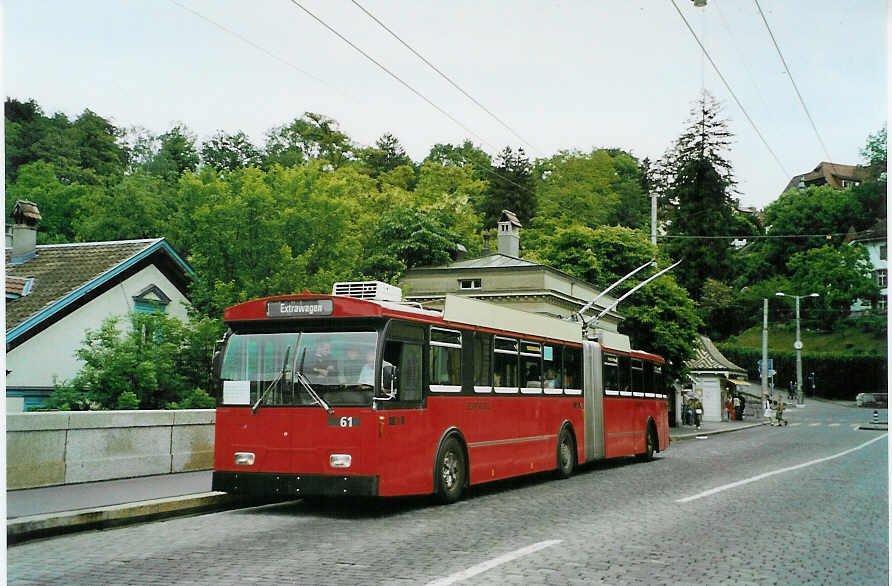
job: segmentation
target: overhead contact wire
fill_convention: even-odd
[[[392,36],[458,91],[491,117],[520,141],[544,157],[544,153],[520,135],[510,126],[480,102],[461,87],[454,81],[404,40],[384,23],[355,0],[350,0],[371,19]]]
[[[694,39],[697,43],[737,105],[766,148],[775,160],[785,177],[790,177],[780,160],[752,119],[736,95],[731,86],[719,69],[707,50],[700,40],[684,15],[677,5],[675,0],[669,0],[676,10]]]

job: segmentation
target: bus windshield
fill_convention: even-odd
[[[250,390],[250,402],[252,406],[263,394],[262,406],[308,406],[316,404],[313,398],[296,382],[295,373],[300,368],[315,392],[327,403],[333,406],[370,406],[373,394],[377,340],[377,331],[360,332],[329,332],[234,334],[228,340],[222,361],[221,376],[222,381],[248,381]]]

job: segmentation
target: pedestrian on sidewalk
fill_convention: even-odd
[[[734,419],[733,402],[729,394],[725,401],[724,408],[723,406],[725,418],[724,419],[728,421],[732,421]]]
[[[732,404],[733,410],[735,416],[735,420],[742,420],[742,409],[740,396],[737,394],[735,394],[732,400]]]
[[[775,415],[770,397],[771,396],[765,393],[763,401],[764,413],[764,418],[770,423],[771,423]]]
[[[793,400],[794,398],[795,388],[795,384],[792,378],[789,382],[788,387],[788,400]]]
[[[740,403],[738,415],[738,419],[741,420],[744,418],[744,414],[746,402],[744,394],[738,394],[739,401]]]
[[[697,430],[699,430],[701,425],[701,420],[703,412],[702,403],[699,398],[695,396],[693,400],[694,422]]]

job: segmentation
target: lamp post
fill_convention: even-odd
[[[777,292],[776,296],[783,297],[787,296],[795,298],[795,312],[796,334],[796,339],[794,343],[794,348],[796,352],[796,382],[798,401],[799,406],[804,406],[804,393],[802,389],[802,371],[801,352],[803,345],[800,336],[800,317],[799,300],[803,297],[819,297],[819,294],[813,293],[803,296],[791,295],[787,295],[781,292]]]

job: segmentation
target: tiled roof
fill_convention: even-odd
[[[30,279],[27,278],[17,277],[6,275],[6,295],[20,297],[24,295]]]
[[[9,279],[34,279],[32,289],[29,295],[6,301],[6,327],[7,335],[13,329],[87,285],[130,259],[160,243],[163,239],[138,240],[58,245],[41,245],[36,247],[37,254],[22,264],[10,264],[9,252],[6,253],[7,291],[9,287]]]
[[[837,189],[842,189],[841,179],[847,179],[857,181],[864,181],[868,176],[868,170],[864,167],[853,165],[849,165],[827,162],[821,162],[813,171],[793,177],[783,191],[785,193],[790,190],[797,188],[801,180],[807,185],[816,184],[828,184]]]
[[[733,363],[722,355],[718,349],[708,337],[700,335],[695,357],[687,362],[686,365],[693,372],[726,372],[730,375],[737,375],[741,377],[745,376],[746,370]]]
[[[887,236],[886,218],[879,218],[871,228],[860,232],[850,232],[846,237],[844,241],[845,243],[854,242],[862,242],[878,240],[885,240]]]

